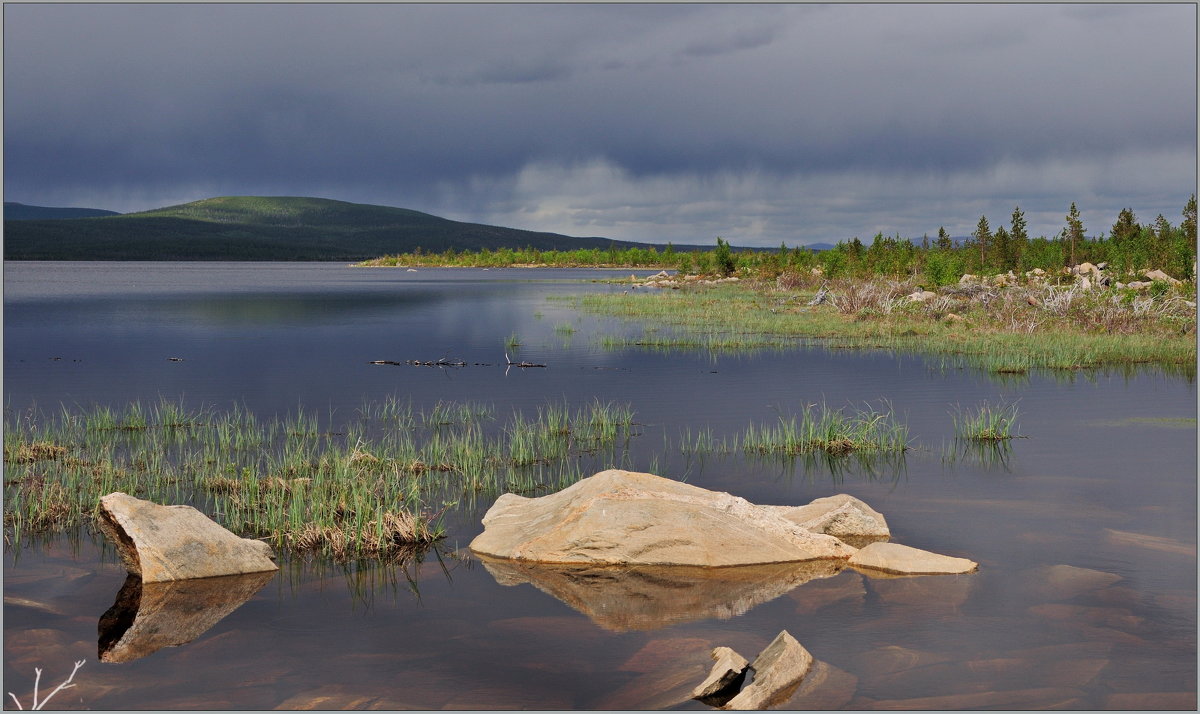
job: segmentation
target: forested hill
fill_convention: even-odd
[[[615,247],[619,249],[649,245],[594,237],[577,237],[455,221],[412,210],[315,198],[242,196],[213,198],[144,212],[101,217],[60,220],[13,220],[5,215],[4,260],[337,260],[356,261],[384,255],[422,250],[435,252],[530,247],[541,250],[567,250]]]
[[[35,206],[5,201],[3,211],[4,220],[36,220],[81,218],[120,215],[116,212],[101,209],[87,208]]]

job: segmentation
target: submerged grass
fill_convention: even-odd
[[[414,412],[411,404],[389,400],[363,406],[341,432],[322,431],[317,415],[299,410],[280,419],[260,420],[243,408],[188,412],[173,404],[63,411],[57,415],[6,410],[4,446],[5,475],[4,508],[5,542],[12,544],[34,534],[86,525],[94,517],[100,496],[119,490],[158,503],[189,503],[238,534],[263,538],[286,552],[315,552],[336,558],[388,557],[426,546],[443,535],[442,517],[456,501],[512,491],[531,492],[581,477],[577,462],[580,455],[617,447],[632,434],[632,407],[597,401],[573,410],[559,404],[540,408],[533,418],[514,413],[508,425],[494,424],[494,408],[476,403],[439,403],[426,413]]]

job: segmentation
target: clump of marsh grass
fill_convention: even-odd
[[[958,407],[952,417],[957,438],[980,441],[1002,441],[1014,438],[1013,430],[1018,416],[1017,404],[995,406],[985,403],[969,412]]]
[[[48,441],[35,441],[26,443],[4,444],[3,461],[9,463],[31,463],[41,461],[56,460],[66,454],[68,448]]]
[[[344,523],[323,523],[307,522],[294,531],[285,531],[281,536],[286,545],[296,551],[323,551],[340,560],[352,557],[402,557],[424,550],[443,536],[441,529],[431,523],[431,519],[419,517],[407,511],[378,509],[373,516],[358,528],[350,528]],[[353,521],[353,516],[343,520]]]
[[[758,426],[751,424],[744,433],[741,445],[746,452],[794,454],[817,451],[837,455],[863,450],[904,452],[907,448],[907,427],[896,420],[890,410],[878,411],[868,406],[849,414],[841,410],[831,410],[822,405],[818,411],[815,405],[807,405],[798,416],[785,417],[781,415],[775,424]]]

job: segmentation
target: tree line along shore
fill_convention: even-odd
[[[964,274],[991,275],[1009,272],[1022,273],[1036,269],[1054,274],[1084,263],[1105,264],[1111,275],[1128,283],[1137,280],[1144,271],[1158,269],[1178,280],[1193,280],[1196,258],[1196,197],[1193,193],[1183,211],[1183,220],[1176,226],[1160,214],[1151,224],[1141,224],[1131,209],[1122,210],[1108,231],[1087,238],[1083,218],[1072,203],[1063,228],[1056,236],[1029,237],[1024,212],[1016,206],[1008,223],[994,229],[983,215],[969,239],[955,240],[941,227],[933,238],[926,234],[919,241],[877,233],[868,244],[857,238],[839,242],[832,249],[817,251],[802,247],[739,251],[718,237],[716,247],[708,251],[678,250],[669,242],[665,247],[553,250],[500,248],[495,250],[426,252],[421,249],[372,259],[356,264],[365,267],[591,267],[675,269],[683,274],[751,275],[772,280],[784,274],[817,273],[827,278],[861,278],[873,276],[916,280],[927,288],[956,284]]]

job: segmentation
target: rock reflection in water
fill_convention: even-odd
[[[197,638],[252,597],[274,577],[273,572],[163,582],[143,583],[137,575],[129,574],[113,605],[99,618],[99,658],[101,662],[120,663],[143,658],[164,647],[186,644]]]
[[[681,623],[713,618],[726,619],[743,614],[759,604],[772,600],[811,580],[832,577],[844,568],[843,560],[823,560],[793,563],[711,568],[688,566],[601,566],[550,564],[479,557],[499,584],[512,586],[529,583],[586,615],[598,626],[612,631],[653,630]]]

